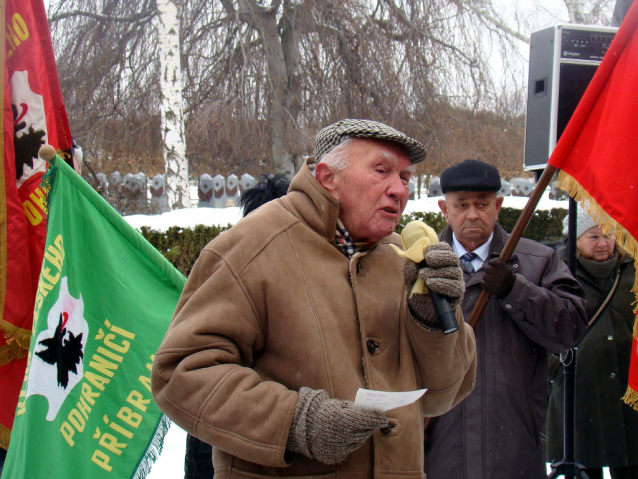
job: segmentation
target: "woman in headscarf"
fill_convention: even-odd
[[[627,388],[634,319],[635,294],[631,291],[634,284],[636,271],[631,257],[617,247],[613,236],[606,236],[589,214],[579,208],[577,220],[577,251],[576,278],[586,292],[589,330],[577,346],[577,371],[575,377],[575,460],[585,466],[590,479],[603,478],[603,467],[608,466],[613,479],[638,478],[638,412],[624,403],[621,399]],[[547,424],[547,446],[548,460],[560,460],[563,456],[563,426],[564,402],[563,366],[557,358],[551,357],[550,364],[551,393]],[[563,260],[567,261],[567,242],[557,248]],[[564,234],[567,234],[566,217]]]

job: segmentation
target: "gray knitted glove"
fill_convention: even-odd
[[[387,426],[389,422],[386,416],[354,410],[352,401],[332,399],[325,390],[318,390],[302,387],[299,391],[299,397],[287,443],[287,449],[292,452],[299,453],[326,464],[336,464],[345,460],[348,455],[360,447],[374,432],[378,428]]]
[[[449,299],[452,308],[458,306],[462,300],[465,290],[465,285],[463,279],[463,273],[459,265],[459,258],[447,243],[437,243],[428,247],[424,253],[424,261],[418,264],[408,260],[403,268],[404,281],[409,294],[417,278],[421,278],[429,289],[445,296]],[[415,294],[408,301],[413,316],[429,330],[441,330],[429,294]]]

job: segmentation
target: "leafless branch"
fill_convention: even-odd
[[[151,9],[126,17],[122,17],[99,14],[92,12],[76,10],[55,14],[48,19],[49,24],[51,24],[68,18],[77,17],[84,17],[101,21],[109,22],[128,23],[136,22],[142,20],[155,16],[157,13],[157,9]]]

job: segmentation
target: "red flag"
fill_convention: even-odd
[[[32,324],[32,316],[46,233],[46,208],[43,202],[44,193],[40,187],[40,180],[48,165],[38,157],[39,147],[46,142],[61,150],[68,150],[71,146],[71,138],[63,102],[43,0],[5,0],[4,36],[3,101],[3,156],[0,192],[0,313],[0,391],[0,447],[7,448],[14,415],[25,368]]]
[[[605,233],[615,232],[617,241],[634,259],[638,259],[638,216],[634,208],[638,203],[638,163],[635,158],[638,151],[638,35],[636,31],[638,23],[638,2],[634,2],[618,31],[612,43],[551,156],[548,163],[560,169],[559,186],[566,191],[588,210]],[[638,358],[634,339],[628,391],[623,400],[638,409]],[[634,338],[638,337],[638,322],[634,328]],[[638,294],[638,281],[633,291]]]

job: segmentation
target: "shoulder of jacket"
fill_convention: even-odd
[[[253,256],[255,252],[264,248],[276,238],[287,231],[293,226],[301,221],[283,206],[280,199],[267,203],[243,218],[228,230],[223,232],[206,245],[202,252],[209,252],[225,258],[234,258],[235,262]]]
[[[517,254],[522,255],[526,255],[538,257],[549,258],[557,254],[556,250],[550,247],[529,239],[521,238],[515,250]]]

